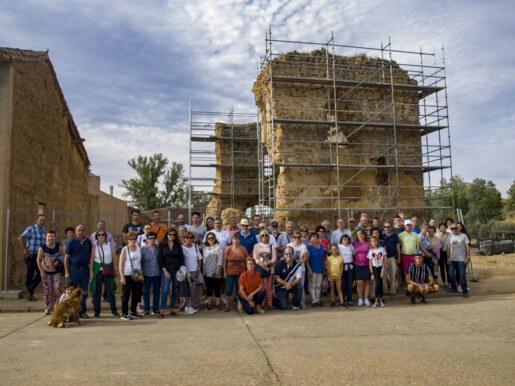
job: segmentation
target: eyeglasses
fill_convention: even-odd
[[[391,226],[386,226],[385,224],[384,228],[387,229],[391,228]]]
[[[131,241],[135,241],[138,239],[136,238],[130,238],[127,240]]]
[[[294,254],[291,252],[288,253],[285,253],[286,256],[290,256]]]
[[[295,236],[292,238],[296,239],[300,239],[300,236]]]
[[[215,240],[215,237],[208,237],[207,240]]]
[[[104,237],[107,235],[104,233],[98,233],[97,236],[101,236]]]
[[[249,227],[249,225],[245,224],[239,224],[243,227]]]
[[[154,237],[149,237],[148,240],[156,240],[156,238]]]
[[[185,239],[192,239],[194,238],[190,236],[186,236]]]
[[[269,237],[269,235],[261,235],[261,237]]]
[[[168,237],[172,236],[173,237],[177,236],[176,235],[172,233],[171,233],[167,235]]]
[[[264,230],[266,228],[264,227],[259,227],[259,230]]]

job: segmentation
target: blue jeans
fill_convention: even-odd
[[[79,313],[80,316],[86,313],[86,303],[88,295],[89,273],[89,268],[87,267],[81,270],[70,265],[69,272],[71,277],[68,281],[73,283],[74,285],[78,286],[84,290],[84,293],[81,302],[81,310]]]
[[[27,266],[26,279],[26,285],[27,291],[32,295],[35,289],[41,281],[41,277],[39,269],[37,265],[37,254],[31,254],[31,257],[27,258],[26,256],[24,259]]]
[[[466,276],[466,266],[464,262],[458,261],[451,261],[451,264],[449,266],[449,275],[451,283],[452,289],[457,292],[457,286],[456,282],[455,271],[458,270],[459,275],[460,279],[460,283],[462,290],[464,294],[468,293],[468,290]]]
[[[247,314],[251,315],[255,312],[255,308],[250,306],[249,302],[241,297],[239,293],[238,298],[242,306],[242,307]],[[265,292],[263,291],[259,291],[261,292],[256,293],[253,299],[255,305],[259,305],[262,303],[265,298]]]
[[[343,299],[347,301],[347,303],[352,301],[352,297],[353,275],[353,271],[354,270],[350,269],[348,271],[344,271],[342,275],[342,284],[341,282]]]
[[[153,295],[152,308],[155,313],[159,312],[160,284],[161,286],[161,276],[154,276],[150,277],[144,276],[144,286],[143,295],[144,311],[149,313],[150,309],[150,291],[152,287]]]
[[[292,298],[292,306],[300,307],[300,306],[303,289],[303,285],[299,283],[288,290],[284,288],[276,288],[276,297],[273,298],[273,303],[275,307],[282,310],[286,310],[288,307],[289,294],[291,293],[293,297]]]
[[[177,298],[177,282],[176,275],[177,271],[170,271],[171,279],[167,279],[164,274],[164,272],[161,273],[161,280],[162,288],[161,299],[160,310],[165,310],[168,297],[168,294],[170,290],[170,284],[172,284],[171,297],[171,303],[170,308],[175,309],[176,302]]]

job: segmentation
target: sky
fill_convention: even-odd
[[[252,90],[256,75],[256,68],[265,53],[265,34],[270,26],[275,39],[323,42],[332,32],[338,44],[378,48],[390,38],[396,50],[439,52],[444,45],[454,175],[459,174],[467,181],[479,178],[493,181],[504,197],[515,177],[511,151],[515,148],[515,52],[513,48],[515,41],[515,1],[404,1],[328,0],[310,1],[194,0],[182,1],[150,0],[143,1],[99,0],[0,0],[0,46],[40,51],[47,49],[71,112],[82,136],[92,165],[90,170],[101,177],[101,189],[106,192],[114,184],[114,195],[120,197],[123,192],[119,182],[135,176],[127,161],[139,155],[162,153],[171,160],[188,165],[189,147],[189,102],[191,98],[194,110],[256,112]]]

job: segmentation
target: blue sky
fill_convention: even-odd
[[[126,160],[141,154],[163,153],[171,160],[188,164],[188,106],[190,97],[196,110],[255,112],[254,98],[251,89],[256,76],[256,66],[265,50],[265,34],[270,24],[275,38],[323,42],[333,31],[338,44],[378,47],[390,37],[395,49],[431,52],[445,46],[448,94],[454,174],[460,174],[467,182],[477,177],[493,180],[504,197],[515,176],[511,153],[515,147],[514,131],[515,121],[515,26],[512,19],[515,3],[511,1],[361,1],[333,0],[312,2],[300,1],[175,1],[153,0],[142,1],[96,0],[0,0],[0,46],[37,50],[48,50],[60,83],[91,160],[93,173],[100,175],[104,192],[110,184],[115,186],[115,195],[121,196],[120,180],[133,176]]]

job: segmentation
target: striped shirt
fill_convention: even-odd
[[[406,273],[410,276],[411,280],[419,284],[429,283],[429,277],[431,277],[432,276],[428,266],[425,264],[423,264],[419,267],[416,266],[415,263],[410,263],[407,268],[407,272]]]
[[[27,251],[31,254],[37,254],[40,247],[44,245],[46,240],[46,231],[44,227],[41,228],[35,224],[28,227],[21,235],[21,236],[25,238],[27,242],[26,245]]]
[[[288,283],[294,282],[297,278],[302,279],[301,265],[294,261],[289,266],[285,259],[278,262],[275,268],[275,276],[280,278],[284,281]],[[275,289],[281,288],[285,288],[283,284],[275,283]]]

